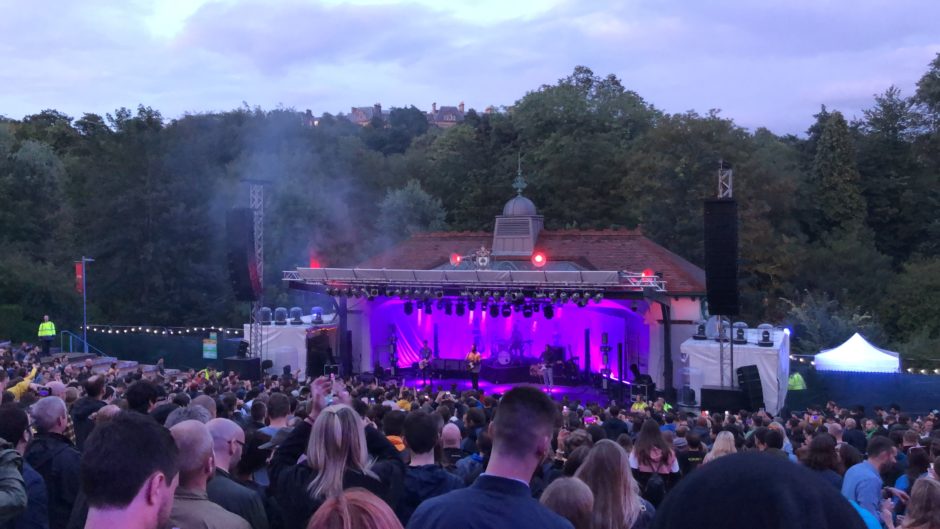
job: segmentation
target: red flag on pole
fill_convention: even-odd
[[[83,266],[84,263],[80,262],[75,262],[75,288],[78,293],[83,293],[83,277],[84,273]]]

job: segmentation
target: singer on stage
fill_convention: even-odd
[[[468,364],[468,370],[470,371],[473,390],[478,391],[479,389],[479,377],[482,358],[476,347],[475,343],[466,357],[466,361]]]

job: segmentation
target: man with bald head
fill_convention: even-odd
[[[231,473],[242,457],[245,444],[245,433],[239,425],[228,419],[216,419],[209,420],[206,426],[212,438],[215,469],[214,477],[208,482],[207,491],[209,499],[229,511],[240,516],[249,522],[253,529],[268,529],[269,525],[262,498],[259,493],[240,484],[231,477]]]
[[[215,461],[213,453],[213,439],[206,425],[196,420],[187,420],[172,427],[170,431],[179,452],[179,486],[176,490],[170,518],[171,525],[180,529],[251,529],[250,524],[243,518],[226,510],[208,499],[207,486],[215,471]]]

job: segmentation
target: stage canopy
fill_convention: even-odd
[[[875,347],[859,334],[855,334],[841,345],[835,348],[822,351],[815,356],[815,366],[817,370],[828,371],[842,371],[865,372],[897,373],[900,368],[900,361],[897,353]]]
[[[789,374],[789,332],[775,329],[772,333],[773,346],[769,347],[758,346],[757,342],[761,339],[761,329],[749,329],[745,332],[748,344],[734,345],[733,358],[733,367],[730,344],[726,342],[724,346],[724,354],[722,358],[720,344],[713,339],[703,340],[688,339],[681,344],[681,351],[687,366],[683,370],[687,375],[687,379],[680,381],[679,387],[687,385],[695,391],[696,398],[700,401],[702,386],[716,387],[736,385],[736,373],[731,369],[749,365],[757,365],[762,387],[763,399],[768,412],[777,413],[785,401]]]

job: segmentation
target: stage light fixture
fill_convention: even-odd
[[[524,294],[520,291],[516,291],[511,293],[512,300],[516,301],[522,298]]]
[[[487,290],[488,291],[484,291],[483,296],[483,297],[485,300],[490,298],[494,295],[493,294],[492,292]]]
[[[546,304],[543,308],[543,313],[545,318],[548,319],[552,319],[554,315],[554,309],[552,305],[550,304]]]
[[[476,291],[474,291],[473,295],[475,300],[478,300],[481,296],[482,295],[480,291],[478,290]]]
[[[413,311],[413,306],[411,301],[406,301],[404,304],[404,313],[407,315],[411,315]]]
[[[439,299],[437,302],[437,307],[435,307],[439,310],[442,310],[444,307],[444,301]]]
[[[532,306],[530,305],[525,305],[522,310],[524,318],[529,318],[531,317],[533,312],[532,310]]]
[[[561,292],[559,296],[560,300],[562,303],[566,303],[568,299],[569,296],[568,293],[563,291],[564,292]]]
[[[503,317],[510,317],[512,314],[512,310],[511,306],[507,304],[503,304],[502,306],[502,310],[501,312]]]
[[[582,298],[577,301],[577,305],[581,308],[582,308],[586,307],[588,303],[588,299],[586,298]]]
[[[499,306],[494,303],[489,305],[489,312],[490,316],[495,318],[496,317],[500,315]]]
[[[452,305],[450,301],[447,301],[444,305],[444,311],[445,315],[449,315],[448,316],[452,314]]]
[[[435,292],[435,296],[439,299],[442,299],[444,296],[444,292],[443,290],[439,290]]]
[[[379,289],[374,287],[370,289],[369,294],[370,298],[373,298],[378,296],[379,294]]]
[[[429,289],[425,289],[424,292],[424,296],[426,297],[430,297],[431,295],[431,290]]]
[[[408,298],[411,296],[412,292],[412,290],[406,288],[403,292],[403,296],[406,298]]]
[[[431,314],[432,312],[432,304],[429,300],[424,303],[424,310],[426,314]]]
[[[459,316],[464,316],[466,307],[463,301],[458,301],[456,305],[456,315]]]
[[[582,295],[578,292],[574,292],[570,295],[570,299],[573,301],[577,301],[581,296]]]
[[[467,309],[472,312],[476,310],[476,306],[477,304],[475,300],[468,300],[467,305]]]
[[[603,296],[604,297],[602,293],[596,293],[593,300],[594,302],[599,304],[603,300]]]
[[[550,300],[554,300],[556,299],[558,295],[557,292],[553,291],[551,291],[548,293],[548,297]]]

